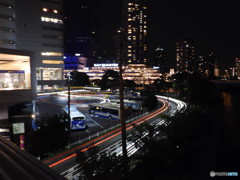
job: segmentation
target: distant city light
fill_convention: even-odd
[[[42,8],[43,11],[46,12],[49,10],[46,8]]]

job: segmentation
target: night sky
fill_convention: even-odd
[[[203,3],[203,1],[162,1],[157,0],[153,1],[148,1],[148,47],[150,58],[152,53],[157,46],[160,46],[166,50],[166,61],[168,61],[170,66],[174,66],[175,62],[175,53],[176,47],[175,45],[178,38],[188,38],[194,40],[196,49],[196,55],[208,55],[209,52],[213,51],[219,63],[221,69],[233,66],[235,57],[240,57],[240,46],[238,45],[240,41],[239,10],[239,6],[237,5],[237,1],[227,1],[219,2],[221,1]],[[99,36],[103,46],[110,49],[112,46],[111,38],[115,29],[121,24],[122,0],[103,0],[99,5],[100,8],[99,13]]]

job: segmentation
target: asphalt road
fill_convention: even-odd
[[[88,104],[94,102],[99,102],[100,100],[96,97],[77,97],[71,99],[71,104],[77,106],[81,112],[83,112],[86,116],[86,122],[89,127],[85,130],[72,132],[70,136],[70,144],[74,144],[77,146],[73,149],[72,149],[52,158],[53,159],[44,160],[43,162],[52,168],[57,172],[61,174],[66,174],[70,171],[73,171],[73,168],[76,167],[75,157],[76,155],[76,151],[82,150],[86,149],[90,145],[96,145],[102,150],[109,147],[111,145],[120,141],[121,139],[121,132],[120,128],[110,131],[111,127],[115,126],[120,123],[116,120],[106,119],[108,118],[93,117],[88,114]],[[53,96],[42,102],[38,104],[40,113],[49,112],[49,111],[54,112],[58,111],[67,104],[67,97],[61,96]],[[172,113],[177,108],[177,104],[173,102],[167,100],[163,100],[164,102],[164,106],[158,109],[155,113],[149,114],[145,114],[145,116],[141,118],[140,115],[134,122],[135,124],[139,124],[146,121],[151,122],[155,121],[160,113]],[[127,125],[128,134],[132,128],[131,124]],[[107,134],[99,136],[101,133],[109,131]],[[171,103],[170,104],[170,108],[167,108],[167,102]]]
[[[71,102],[69,103],[73,106],[76,106],[86,117],[86,123],[88,128],[86,130],[72,131],[71,132],[69,139],[69,143],[71,144],[76,143],[80,143],[83,141],[92,139],[92,137],[105,132],[116,126],[120,124],[120,120],[114,120],[106,118],[96,117],[94,117],[88,113],[88,104],[92,103],[101,102],[105,98],[92,96],[91,97],[87,96],[80,96],[78,97],[71,97]],[[61,109],[65,106],[67,105],[68,100],[66,96],[56,95],[52,96],[50,96],[41,101],[38,102],[38,108],[40,115],[44,115],[49,114],[47,115],[56,114],[61,114]],[[133,116],[137,116],[143,113],[144,112],[140,112],[138,113],[133,115]]]

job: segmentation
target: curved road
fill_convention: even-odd
[[[93,139],[63,153],[46,160],[42,161],[56,171],[66,177],[69,172],[74,171],[74,169],[77,165],[75,159],[76,155],[76,151],[80,151],[84,152],[84,151],[88,150],[89,146],[98,146],[100,151],[105,149],[114,144],[119,142],[121,139],[121,129],[120,127],[107,133],[101,136],[96,137]],[[147,121],[150,123],[159,120],[158,115],[165,112],[169,114],[170,115],[174,114],[179,108],[183,108],[182,105],[179,105],[180,101],[169,98],[158,96],[158,100],[162,102],[163,106],[160,108],[151,113],[147,114],[144,116],[140,118],[138,118],[130,122],[126,123],[126,127],[127,133],[133,128],[132,124],[138,125],[142,123]]]

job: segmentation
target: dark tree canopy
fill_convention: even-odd
[[[205,106],[209,99],[210,98],[213,96],[215,89],[213,83],[199,74],[197,73],[189,74],[191,73],[183,72],[185,73],[180,73],[175,75],[174,78],[175,80],[173,86],[176,91],[186,99],[189,103],[193,103],[201,106]]]
[[[143,103],[145,108],[148,108],[149,112],[150,111],[157,107],[158,103],[157,97],[155,96],[154,91],[151,86],[145,86],[145,89],[141,92],[141,96],[145,97],[147,98],[145,98]]]
[[[43,156],[46,154],[54,152],[58,150],[68,144],[69,133],[66,129],[66,124],[64,121],[60,121],[61,117],[57,115],[47,116],[49,115],[44,115],[39,122],[39,127],[41,128],[36,131],[32,132],[32,136],[31,134],[30,139],[31,144],[30,153],[37,156]]]
[[[119,73],[113,70],[107,70],[103,76],[102,75],[102,79],[100,85],[100,86],[102,90],[111,89],[113,89],[117,87],[119,83]]]
[[[167,90],[168,86],[169,86],[166,82],[166,81],[160,78],[158,79],[156,79],[151,86],[153,87],[156,92],[163,90]]]
[[[71,80],[72,78],[71,83],[71,85],[74,86],[85,86],[90,84],[89,81],[89,76],[85,73],[76,71],[72,71],[74,72],[71,72]]]
[[[134,80],[124,80],[124,87],[128,88],[130,90],[135,90],[136,86],[136,84]]]

